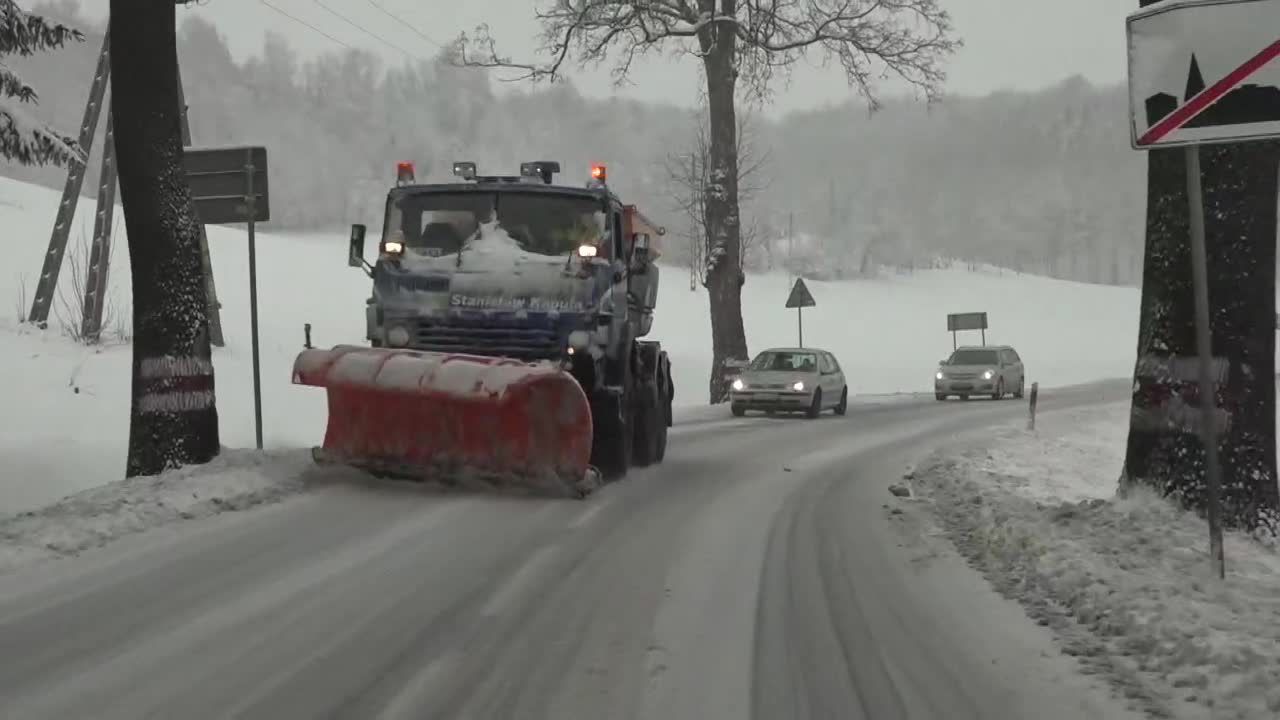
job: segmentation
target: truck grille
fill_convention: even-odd
[[[421,321],[417,326],[412,343],[415,348],[429,351],[463,353],[533,360],[558,357],[562,350],[559,334],[553,329],[537,329],[524,326],[505,326],[497,324],[457,326]]]

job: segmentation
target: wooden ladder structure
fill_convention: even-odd
[[[44,329],[47,325],[88,164],[88,159],[103,109],[107,102],[110,68],[110,31],[104,36],[78,138],[79,145],[85,155],[86,163],[71,163],[27,321]],[[83,315],[80,336],[86,343],[99,342],[106,300],[115,198],[117,185],[113,124],[108,110],[98,189],[93,238],[84,282]],[[206,232],[203,223],[198,223],[202,261],[205,276],[210,340],[214,346],[225,346]],[[188,113],[181,78],[179,74],[179,96],[183,147],[190,147],[191,141]]]

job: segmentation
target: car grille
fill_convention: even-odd
[[[969,372],[971,373],[957,373],[947,374],[946,378],[953,380],[973,380],[977,378],[979,374]]]
[[[471,324],[460,326],[419,320],[411,344],[416,349],[441,352],[465,353],[533,360],[558,357],[562,349],[559,333],[555,329],[497,324]]]
[[[751,384],[749,389],[770,390],[779,390],[788,388],[791,386],[787,384]]]

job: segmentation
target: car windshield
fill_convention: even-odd
[[[607,218],[599,201],[588,197],[511,190],[498,192],[422,192],[402,194],[390,204],[383,232],[385,240],[402,242],[407,250],[434,257],[457,252],[460,246],[474,234],[479,225],[495,220],[527,252],[555,256],[568,255],[582,245],[597,245],[599,257],[608,257]]]
[[[997,352],[993,350],[985,350],[976,349],[972,350],[958,350],[954,352],[950,359],[949,364],[954,365],[994,365],[998,364],[998,359]]]
[[[813,353],[782,351],[765,351],[755,357],[750,366],[750,370],[765,371],[784,371],[817,372],[817,356]]]

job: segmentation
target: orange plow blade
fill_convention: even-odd
[[[316,460],[345,464],[390,474],[462,482],[474,478],[580,495],[589,490],[592,423],[589,401],[574,377],[556,367],[481,356],[339,345],[331,349],[305,349],[295,360],[292,383],[326,388],[328,400],[328,421],[323,447],[316,450]]]

